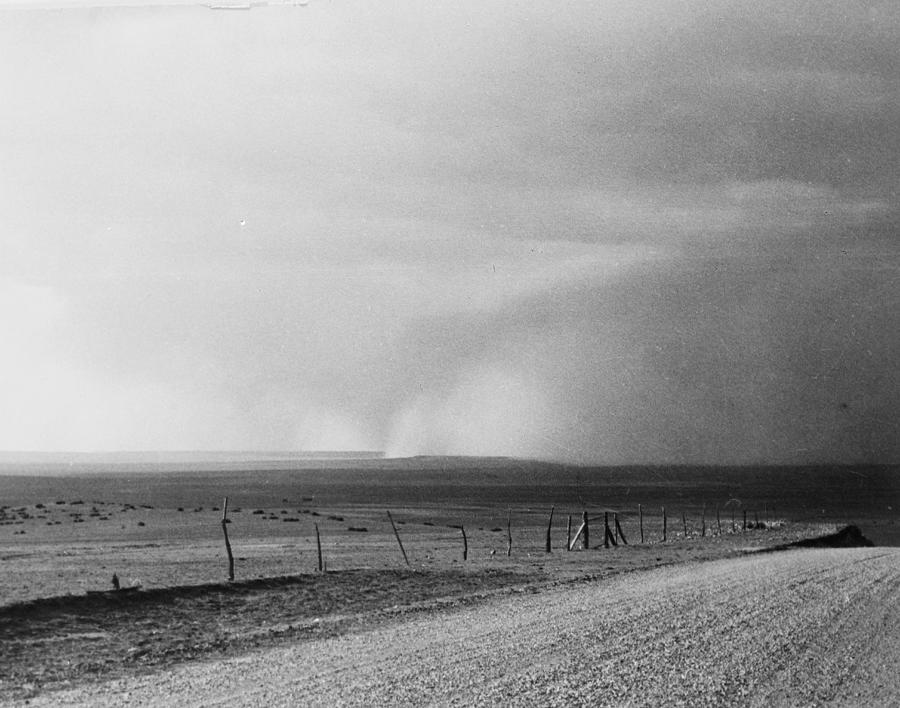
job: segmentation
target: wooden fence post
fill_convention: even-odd
[[[721,535],[720,511],[718,503],[716,506],[716,515],[717,531],[717,535]]]
[[[407,566],[411,565],[410,564],[406,553],[401,540],[395,524],[389,511],[387,511],[387,515],[391,524],[394,534],[400,548],[402,554]]]
[[[732,506],[731,511],[731,521],[732,533],[736,533],[735,515],[735,511],[734,506]]]
[[[586,530],[584,521],[573,536],[568,547],[570,551],[574,549],[574,547],[582,533],[582,532]]]
[[[463,525],[460,525],[460,529],[462,534],[463,544],[463,560],[466,561],[467,559],[467,552],[468,550],[466,533]]]
[[[642,505],[639,503],[639,509],[640,531],[640,542],[643,546],[644,542],[643,516]]]
[[[571,514],[569,514],[567,524],[567,542],[566,547],[568,552],[572,550],[571,546],[572,542],[571,534],[572,518]]]
[[[322,573],[324,570],[323,556],[320,535],[318,524],[314,524],[316,536],[317,548],[318,568],[318,572]]]
[[[663,505],[662,509],[663,519],[663,531],[662,538],[663,542],[667,542],[667,520],[666,509]]]
[[[553,505],[551,508],[548,524],[546,535],[545,550],[546,553],[551,553],[551,533],[553,517],[554,509]]]
[[[706,533],[705,512],[705,503],[702,508],[701,523],[701,537],[705,537]]]
[[[627,540],[621,527],[618,519],[618,515],[616,512],[614,515],[614,523],[617,535],[621,540],[624,545],[628,545]]]
[[[228,559],[228,577],[229,581],[234,581],[234,560],[227,530],[227,511],[228,499],[226,495],[223,504],[223,515],[221,524],[223,532]]]
[[[608,512],[604,512],[604,547],[608,549],[610,546],[610,531],[608,523]]]
[[[743,522],[742,531],[745,532],[747,528],[747,512],[745,508],[743,511]]]
[[[587,550],[589,549],[589,525],[588,516],[586,510],[582,514],[583,526],[582,549]]]
[[[507,530],[507,557],[511,556],[512,543],[511,526],[511,510],[508,511]]]
[[[687,538],[687,536],[686,517],[684,512],[682,512],[682,516],[683,526],[684,537]]]
[[[608,522],[608,512],[604,512],[604,521],[605,531],[604,544],[606,548],[609,548],[610,544],[613,546],[618,546],[617,537],[613,534]]]

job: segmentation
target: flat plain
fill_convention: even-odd
[[[0,693],[14,702],[56,696],[83,686],[297,645],[306,645],[407,622],[410,618],[503,602],[525,595],[574,591],[692,564],[742,558],[750,552],[824,534],[853,522],[876,544],[887,546],[900,543],[896,506],[900,493],[896,467],[767,468],[585,468],[506,459],[416,458],[405,460],[350,460],[220,463],[8,466],[0,480],[0,603]],[[590,521],[588,549],[565,550],[569,517],[573,536],[586,512]],[[221,505],[229,498],[228,533],[234,556],[235,582],[228,582]],[[615,545],[604,543],[604,520],[621,528]],[[124,588],[140,586],[137,592],[111,592],[114,572]],[[327,573],[318,573],[317,526]],[[404,559],[386,512],[390,511],[409,563]],[[464,561],[461,525],[465,529],[467,550]],[[549,524],[551,552],[545,550]]]

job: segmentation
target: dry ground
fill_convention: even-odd
[[[772,478],[672,475],[608,475],[591,481],[606,503],[580,502],[587,483],[580,473],[557,488],[544,480],[546,469],[537,469],[528,485],[492,469],[471,471],[470,478],[439,488],[443,471],[388,475],[372,486],[366,473],[348,470],[346,479],[329,470],[318,483],[305,472],[236,473],[224,481],[220,473],[79,476],[0,478],[0,690],[7,700],[62,696],[59,691],[91,686],[114,679],[135,681],[145,674],[271,650],[317,651],[322,642],[407,625],[409,619],[493,607],[534,595],[565,603],[559,593],[595,592],[607,583],[642,583],[648,568],[706,568],[689,563],[741,558],[750,551],[832,531],[839,520],[857,521],[869,536],[897,537],[891,474],[852,475],[849,487],[843,471],[817,490],[806,477],[784,499],[775,496]],[[591,550],[565,552],[567,515],[576,527],[583,507],[592,514]],[[236,582],[229,584],[218,500],[222,488],[232,489],[228,530],[234,551]],[[617,512],[630,545],[602,548],[603,511]],[[556,508],[552,530],[553,553],[543,552],[549,506],[534,500],[570,499]],[[384,510],[390,507],[411,562],[405,566]],[[141,585],[135,594],[86,594],[109,589],[113,572],[125,586]],[[740,509],[732,532],[731,517],[737,492],[754,528],[743,531]],[[319,525],[328,573],[318,575],[314,525]],[[834,576],[834,592],[855,591],[851,577]],[[641,544],[637,500],[645,499],[645,543]],[[669,506],[667,541],[662,543],[661,499]],[[780,513],[763,528],[755,528],[756,513],[763,522],[776,501]],[[463,562],[460,524],[466,525],[469,557]],[[697,597],[701,605],[716,598],[711,585]],[[513,549],[507,557],[506,519],[511,519]],[[894,592],[887,577],[871,588]],[[723,590],[740,581],[719,575]],[[716,525],[713,508],[722,503],[721,526]],[[758,612],[746,621],[749,626],[765,617]],[[700,518],[706,506],[706,536]],[[846,508],[858,516],[843,519]]]
[[[900,550],[876,549],[794,550],[676,566],[522,594],[496,596],[483,603],[439,608],[337,636],[324,636],[228,658],[189,663],[169,671],[113,680],[41,696],[34,705],[290,705],[747,705],[895,705],[900,683]]]

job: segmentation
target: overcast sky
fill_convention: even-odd
[[[391,454],[501,454],[597,463],[900,462],[900,207],[900,2],[639,2],[505,3],[311,2],[305,7],[259,7],[243,12],[177,7],[0,11],[0,450],[377,449]]]

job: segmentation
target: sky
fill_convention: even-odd
[[[424,454],[514,455],[589,464],[787,464],[900,462],[900,201],[900,3],[870,1],[648,2],[325,2],[225,11],[200,6],[80,7],[0,0],[0,450],[382,450],[392,456]]]

